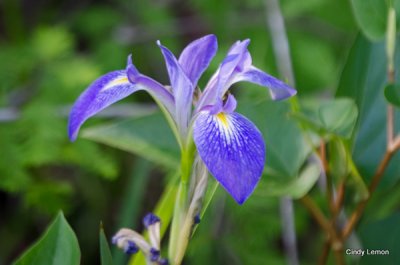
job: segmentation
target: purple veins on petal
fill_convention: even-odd
[[[93,116],[108,106],[126,97],[139,89],[136,85],[130,83],[127,77],[126,71],[122,70],[111,72],[102,76],[96,80],[83,92],[75,103],[71,110],[69,118],[68,131],[70,140],[73,141],[77,138],[77,135],[82,124],[89,118]]]
[[[239,204],[242,204],[251,194],[254,190],[261,177],[265,161],[265,145],[261,134],[254,124],[243,116],[237,113],[227,113],[221,112],[214,115],[206,111],[202,111],[194,122],[193,133],[194,141],[200,156],[211,173]]]

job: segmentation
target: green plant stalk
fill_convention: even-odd
[[[173,216],[171,228],[168,254],[171,265],[179,265],[179,261],[180,257],[177,256],[177,249],[182,248],[180,240],[180,235],[182,232],[182,225],[184,221],[185,217],[187,213],[187,205],[186,200],[188,192],[188,185],[181,180],[176,199]]]
[[[192,227],[187,225],[185,220],[187,219],[189,202],[188,203],[189,195],[189,184],[194,158],[195,149],[193,141],[189,140],[185,148],[182,149],[181,154],[181,180],[179,185],[179,189],[177,194],[172,222],[170,235],[169,250],[169,259],[172,265],[180,265],[187,247],[191,228]],[[191,139],[191,135],[189,135],[189,139]]]
[[[396,13],[391,3],[391,6],[388,11],[387,25],[386,38],[386,52],[388,61],[387,64],[388,72],[390,73],[394,71],[394,58],[396,42]]]

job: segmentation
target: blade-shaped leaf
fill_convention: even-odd
[[[101,261],[101,265],[113,265],[113,261],[109,246],[108,241],[105,235],[103,228],[102,227],[100,228],[99,237],[100,249]]]
[[[14,265],[76,265],[80,264],[80,251],[78,241],[73,231],[64,217],[61,211],[56,218],[43,235],[37,242],[14,263]]]
[[[117,148],[139,155],[155,163],[175,170],[179,164],[179,147],[175,139],[171,130],[168,126],[166,120],[160,112],[148,116],[121,121],[89,128],[84,130],[81,135],[85,138],[92,140]]]

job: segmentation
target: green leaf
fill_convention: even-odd
[[[99,233],[100,254],[101,256],[101,265],[113,265],[112,255],[111,254],[109,246],[108,241],[105,235],[104,230],[101,225]]]
[[[259,103],[255,103],[251,101],[242,101],[239,106],[238,111],[244,115],[254,123],[263,135],[266,146],[266,165],[269,173],[278,177],[291,178],[298,176],[298,172],[311,150],[303,137],[302,132],[295,120],[288,115],[290,108],[288,102],[275,102],[265,100]]]
[[[179,164],[179,147],[163,115],[159,112],[148,116],[131,119],[93,127],[83,130],[82,135],[84,138],[92,140],[126,151],[139,155],[155,163],[171,169],[176,169]]]
[[[387,104],[383,94],[383,89],[387,82],[385,50],[385,46],[383,42],[375,43],[370,42],[360,34],[351,50],[344,68],[336,95],[338,97],[350,97],[355,101],[359,111],[359,116],[356,127],[357,131],[353,136],[353,159],[362,177],[366,180],[370,179],[376,170],[379,162],[382,158],[386,150],[386,112]],[[396,154],[391,161],[380,184],[382,187],[392,185],[400,179],[400,156]],[[399,131],[400,116],[395,114],[396,131]],[[395,60],[396,64],[395,68],[400,69],[400,55],[398,52]],[[396,71],[396,79],[400,78],[399,71]],[[396,48],[400,48],[399,41]]]
[[[275,179],[269,180],[264,181],[260,183],[260,187],[256,190],[256,194],[263,196],[275,196],[279,197],[284,196],[288,196],[294,199],[300,198],[307,194],[317,181],[320,174],[320,167],[315,164],[309,164],[301,173],[299,177],[294,179],[288,182],[279,181]]]
[[[397,107],[400,107],[400,86],[398,85],[386,85],[384,89],[384,94],[387,101],[393,105]]]
[[[388,6],[387,1],[381,0],[352,0],[353,10],[358,24],[363,32],[369,39],[374,41],[383,39],[385,37],[387,20]],[[393,0],[393,4],[397,14],[397,25],[399,25],[400,20],[399,16],[400,12],[400,0]]]
[[[72,35],[65,28],[61,27],[44,27],[36,30],[34,34],[31,46],[38,58],[47,61],[65,57],[67,55],[71,52],[74,44]]]
[[[400,254],[398,250],[398,247],[400,243],[400,229],[399,225],[400,219],[400,214],[396,213],[384,219],[376,221],[371,222],[364,225],[360,229],[360,236],[363,243],[363,249],[371,251],[372,250],[388,250],[389,254],[385,255],[369,255],[365,254],[361,259],[359,265],[391,264],[400,264]]]
[[[337,179],[343,179],[347,177],[349,175],[350,171],[348,160],[346,147],[344,142],[340,139],[335,138],[330,141],[328,145],[329,155],[329,164],[330,174]]]
[[[80,251],[78,241],[73,231],[64,217],[61,211],[56,218],[46,231],[42,237],[26,252],[13,264],[16,265],[76,265],[80,264]]]
[[[357,120],[358,113],[357,108],[353,100],[344,98],[342,99],[337,99],[333,101],[330,101],[322,105],[319,109],[319,115],[320,121],[325,130],[330,133],[346,138],[350,138]]]
[[[316,100],[312,99],[304,100],[301,103],[302,107],[300,112],[296,112],[291,115],[299,121],[304,127],[309,129],[321,136],[329,139],[335,136],[346,139],[351,137],[357,120],[358,114],[357,106],[352,99],[346,98],[339,99],[335,99],[327,101]]]

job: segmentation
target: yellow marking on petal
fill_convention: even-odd
[[[223,112],[221,112],[216,115],[216,116],[222,123],[225,127],[228,127],[229,123],[228,125],[228,119],[225,113]]]
[[[103,90],[103,91],[113,87],[121,84],[125,84],[129,81],[127,77],[122,77],[117,79],[116,79],[107,84],[102,90]]]
[[[127,77],[123,77],[118,79],[117,79],[111,82],[111,85],[115,86],[114,85],[122,84],[128,82],[128,78]]]

